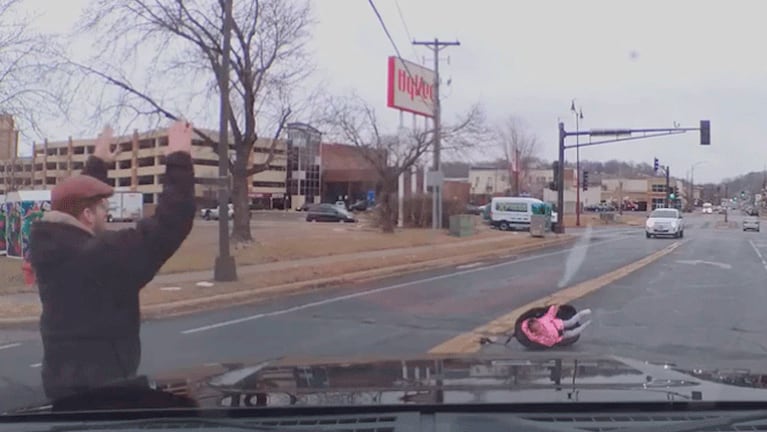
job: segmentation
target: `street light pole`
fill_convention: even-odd
[[[694,204],[694,170],[696,166],[706,163],[708,161],[700,161],[691,165],[690,174],[690,200],[692,200],[693,204]],[[690,206],[690,211],[692,211],[694,207],[694,205]]]
[[[580,201],[581,181],[581,176],[579,152],[580,143],[579,142],[579,120],[583,118],[582,110],[580,108],[576,109],[574,98],[571,103],[571,110],[575,116],[576,126],[576,226],[580,227],[581,199]]]
[[[228,208],[230,195],[229,190],[229,147],[228,138],[229,82],[229,54],[231,50],[231,27],[233,0],[225,0],[223,4],[224,8],[223,37],[223,46],[218,80],[220,88],[220,119],[218,148],[219,168],[219,246],[219,254],[215,261],[214,274],[214,281],[237,281],[236,264],[230,253]]]

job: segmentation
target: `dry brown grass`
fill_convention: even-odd
[[[543,239],[526,236],[514,236],[503,242],[495,242],[483,244],[464,245],[459,248],[441,248],[417,253],[371,258],[349,259],[335,263],[331,266],[323,265],[304,267],[297,267],[288,271],[272,271],[254,274],[249,274],[236,283],[217,284],[211,287],[198,287],[194,283],[174,284],[181,290],[173,291],[163,290],[161,285],[151,285],[144,289],[141,296],[142,305],[149,305],[229,293],[270,287],[304,281],[315,281],[327,278],[334,278],[368,270],[397,266],[416,265],[429,261],[442,260],[458,263],[470,261],[480,256],[508,253],[514,249],[543,242]]]
[[[615,214],[615,221],[609,224],[612,225],[641,225],[646,218],[646,213],[642,212],[624,212],[624,215]],[[607,224],[600,219],[600,213],[582,213],[580,218],[581,226],[603,226]],[[564,219],[566,227],[576,227],[576,214],[567,214]]]
[[[393,234],[385,234],[364,224],[308,223],[301,221],[274,221],[255,224],[251,228],[255,243],[232,251],[238,265],[246,265],[352,253],[366,251],[463,242],[470,240],[497,237],[498,233],[487,228],[477,220],[477,234],[467,238],[450,237],[446,232],[436,232],[429,229],[415,229],[399,230]],[[197,221],[192,232],[175,255],[163,267],[159,273],[178,273],[211,269],[218,253],[217,224]],[[0,294],[31,291],[32,287],[24,287],[21,269],[21,261],[0,257]]]
[[[22,262],[21,260],[4,257],[0,257],[0,294],[9,294],[32,291],[32,287],[24,287],[23,274],[21,270]]]
[[[297,267],[288,271],[268,271],[248,275],[233,283],[222,283],[209,287],[200,287],[193,283],[178,284],[179,290],[171,291],[162,289],[164,285],[152,283],[141,292],[141,303],[143,307],[186,300],[203,299],[207,297],[267,288],[276,288],[267,293],[263,293],[264,297],[280,295],[283,285],[299,282],[316,281],[314,285],[304,289],[319,289],[329,283],[328,278],[342,278],[332,281],[337,284],[341,280],[350,281],[421,269],[440,265],[459,264],[489,256],[503,256],[525,247],[533,247],[552,238],[543,239],[526,236],[509,236],[505,241],[476,244],[466,244],[461,247],[451,248],[436,248],[409,254],[399,254],[376,258],[347,259],[330,266],[324,265]],[[11,301],[0,302],[0,316],[6,320],[21,317],[37,317],[41,311],[39,303]],[[300,288],[285,288],[285,292],[296,291]],[[205,303],[204,308],[218,303]],[[253,299],[257,300],[261,294],[256,294]],[[219,303],[228,301],[224,298]]]
[[[399,230],[393,234],[384,234],[377,230],[354,224],[314,223],[283,223],[275,222],[267,227],[253,227],[254,243],[243,248],[232,250],[238,265],[246,265],[352,253],[356,252],[452,243],[460,243],[464,241],[493,237],[499,234],[479,225],[477,235],[466,238],[451,237],[445,232],[437,232],[427,229],[415,229]],[[162,269],[160,273],[171,273],[210,269],[217,255],[217,232],[215,226],[198,227]]]

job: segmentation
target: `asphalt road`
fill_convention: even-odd
[[[644,238],[643,228],[603,228],[577,231],[580,240],[573,246],[539,251],[530,254],[407,275],[354,286],[344,286],[272,302],[143,323],[143,356],[140,372],[150,374],[212,362],[258,360],[288,355],[305,357],[420,354],[450,338],[473,329],[538,298],[629,264],[665,247],[677,240]],[[763,313],[767,292],[763,282],[767,277],[767,240],[762,233],[744,233],[737,229],[717,228],[718,215],[687,215],[684,244],[666,257],[575,302],[578,307],[592,307],[594,321],[577,345],[568,349],[660,360],[695,360],[728,367],[731,361],[755,360],[765,355],[767,316]],[[23,405],[42,398],[39,381],[41,346],[35,331],[0,332],[0,408]],[[487,350],[522,349],[513,344],[508,347],[491,347]]]

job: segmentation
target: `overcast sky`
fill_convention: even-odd
[[[651,163],[654,156],[671,166],[672,174],[683,178],[693,163],[706,161],[695,168],[695,182],[715,180],[765,168],[763,118],[767,111],[767,58],[763,50],[767,29],[763,22],[767,6],[763,1],[606,1],[420,0],[375,0],[378,7],[404,58],[432,65],[430,51],[411,46],[409,38],[459,40],[462,45],[445,50],[440,67],[443,80],[451,79],[451,84],[444,92],[443,107],[447,121],[476,102],[482,102],[490,119],[498,122],[511,114],[523,120],[540,141],[539,157],[556,158],[557,121],[562,118],[569,130],[576,127],[569,109],[571,98],[583,109],[582,128],[672,127],[675,121],[686,127],[697,127],[699,119],[712,120],[712,146],[700,147],[696,133],[581,149],[581,159],[599,160],[620,159]],[[386,107],[386,57],[395,53],[366,0],[313,0],[315,25],[312,47],[319,70],[317,77],[329,83],[333,92],[356,91],[379,108],[379,114],[394,128],[399,116]],[[75,21],[86,0],[27,0],[27,8],[42,13],[38,24],[53,31],[66,31]],[[61,135],[50,139],[63,139],[70,131],[61,131]],[[575,160],[574,150],[566,158]]]

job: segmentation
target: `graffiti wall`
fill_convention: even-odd
[[[6,255],[9,257],[21,258],[26,257],[29,250],[29,237],[32,224],[37,220],[41,219],[44,212],[49,208],[49,203],[45,201],[22,201],[18,202],[10,202],[6,203],[6,217],[5,228]]]

